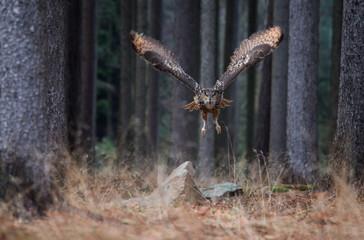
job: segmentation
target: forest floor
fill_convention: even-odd
[[[256,188],[248,194],[215,202],[208,201],[198,204],[182,204],[177,206],[147,209],[143,209],[136,205],[122,206],[121,201],[131,197],[144,195],[151,191],[156,185],[156,176],[139,177],[133,174],[125,172],[118,174],[103,174],[91,180],[75,170],[68,174],[66,184],[67,188],[64,192],[64,198],[57,208],[45,212],[45,216],[28,219],[9,217],[3,214],[0,218],[0,239],[143,239],[147,240],[158,239],[311,239],[364,239],[364,201],[356,199],[352,190],[346,186],[342,186],[338,192],[334,193],[315,191],[302,191],[272,192],[266,187],[261,186]]]

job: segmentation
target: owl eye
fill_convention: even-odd
[[[206,95],[205,93],[205,97],[208,97],[207,93]]]
[[[217,96],[214,94],[211,96],[214,98]]]

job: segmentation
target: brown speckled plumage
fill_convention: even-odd
[[[201,88],[199,84],[190,76],[186,73],[180,65],[178,60],[171,51],[166,48],[156,40],[138,33],[131,31],[130,35],[134,50],[144,59],[150,63],[155,69],[168,73],[179,80],[195,94],[194,101],[184,106],[188,111],[200,110],[204,123],[201,133],[204,135],[206,130],[205,125],[207,122],[207,114],[211,112],[218,133],[221,133],[221,128],[218,123],[217,120],[221,108],[229,107],[232,100],[223,98],[223,92],[239,74],[248,68],[260,62],[276,48],[282,39],[283,33],[279,27],[272,27],[272,28],[255,33],[241,43],[239,47],[235,50],[228,67],[224,74],[217,80],[214,88]]]

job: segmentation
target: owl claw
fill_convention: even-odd
[[[216,130],[218,134],[221,134],[221,129],[220,125],[217,124],[216,126]]]
[[[201,130],[201,134],[204,138],[206,131],[206,130],[207,129],[203,128]]]

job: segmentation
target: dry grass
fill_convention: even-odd
[[[156,187],[156,172],[142,178],[125,170],[116,172],[110,169],[106,169],[94,178],[89,178],[85,172],[81,172],[75,167],[69,167],[66,176],[66,186],[63,191],[63,200],[56,209],[46,212],[46,216],[28,221],[2,216],[0,220],[0,239],[151,239],[312,239],[364,239],[364,203],[355,198],[355,194],[351,188],[342,184],[337,193],[332,193],[309,191],[291,191],[283,193],[273,193],[265,187],[253,187],[254,191],[250,194],[217,202],[206,202],[199,205],[193,204],[187,204],[171,207],[147,209],[142,209],[137,206],[122,207],[121,200],[132,197],[140,196],[149,192]],[[6,205],[2,204],[0,208],[5,209]]]

